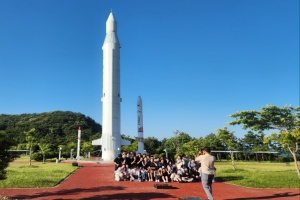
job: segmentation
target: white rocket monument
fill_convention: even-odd
[[[137,153],[141,153],[141,154],[145,153],[144,150],[144,146],[143,129],[143,117],[142,100],[140,96],[139,95],[137,102],[137,121],[138,137],[138,149]]]
[[[121,151],[121,145],[130,145],[130,141],[125,140],[121,138],[120,127],[120,106],[121,100],[120,93],[120,45],[117,34],[117,23],[114,17],[112,12],[111,12],[106,22],[106,36],[102,47],[103,53],[103,92],[102,103],[103,107],[102,112],[102,138],[92,141],[92,145],[102,145],[102,159],[105,161],[113,161]]]

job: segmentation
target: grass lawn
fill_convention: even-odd
[[[32,162],[32,166],[29,166],[29,157],[21,157],[12,162],[6,170],[7,172],[7,179],[3,180],[0,180],[0,188],[33,188],[48,187],[52,187],[58,184],[77,169],[79,167],[75,167],[70,164],[57,163],[53,162],[49,162],[44,164],[41,162]]]
[[[300,182],[295,169],[294,163],[287,163],[255,162],[244,162],[238,161],[235,162],[236,170],[234,171],[230,162],[223,161],[215,163],[217,170],[215,180],[218,182],[225,182],[248,187],[261,188],[300,188]],[[3,180],[0,180],[0,188],[29,188],[52,187],[58,184],[78,168],[69,164],[50,162],[44,164],[41,162],[32,162],[32,166],[29,166],[29,157],[21,157],[12,162],[7,169],[7,179]]]
[[[217,171],[215,179],[216,181],[227,182],[233,184],[249,187],[258,188],[300,188],[300,182],[295,168],[294,163],[285,163],[257,162],[235,162],[236,170],[234,171],[231,165],[231,162],[224,162],[216,162]]]

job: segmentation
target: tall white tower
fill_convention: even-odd
[[[78,137],[77,150],[77,154],[76,159],[79,160],[80,160],[80,150],[81,136],[81,129],[79,126],[78,131]]]
[[[103,92],[102,103],[103,107],[102,112],[102,137],[99,139],[92,142],[93,145],[102,145],[102,159],[105,161],[113,161],[121,151],[121,145],[129,145],[130,142],[121,138],[120,127],[121,127],[120,118],[120,105],[121,101],[120,92],[120,44],[117,35],[117,23],[114,17],[112,12],[111,12],[106,22],[106,36],[102,47],[103,53]]]
[[[144,146],[143,129],[143,117],[142,100],[140,96],[139,95],[137,102],[137,121],[138,137],[138,149],[137,153],[141,153],[141,154],[145,153],[144,150]]]

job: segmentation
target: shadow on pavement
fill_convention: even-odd
[[[242,176],[228,176],[226,177],[215,177],[215,180],[218,182],[224,182],[236,180],[241,180],[245,178]]]
[[[81,200],[107,199],[112,200],[147,200],[159,198],[159,199],[168,198],[176,198],[175,196],[163,193],[149,192],[143,192],[141,193],[123,193],[115,194],[97,195],[92,197],[82,198]]]
[[[269,199],[277,199],[281,197],[290,197],[299,196],[299,200],[300,198],[300,194],[295,194],[287,192],[288,193],[280,193],[272,195],[267,196],[255,197],[249,197],[241,198],[237,198],[223,199],[226,200],[249,200],[264,199],[262,200]]]
[[[82,193],[90,193],[102,191],[117,190],[124,190],[125,188],[121,186],[104,186],[100,187],[97,187],[85,189],[80,188],[68,189],[64,189],[56,191],[47,192],[39,193],[32,195],[16,195],[11,197],[14,199],[29,199],[40,198],[44,197],[46,199],[53,199],[49,197],[56,196],[61,196],[74,195],[78,195]]]

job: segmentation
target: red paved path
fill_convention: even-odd
[[[81,199],[85,200],[90,199],[124,199],[136,200],[159,199],[170,200],[177,199],[180,197],[194,197],[207,198],[200,183],[169,183],[176,189],[156,189],[154,186],[155,182],[116,182],[113,178],[113,164],[109,164],[103,163],[99,164],[93,163],[82,163],[83,167],[78,170],[66,180],[58,186],[51,188],[25,189],[0,189],[0,196],[8,196],[14,199]],[[296,200],[300,200],[300,189],[257,189],[242,187],[224,183],[213,183],[213,193],[216,200],[260,200],[264,199],[271,200],[275,199]]]

